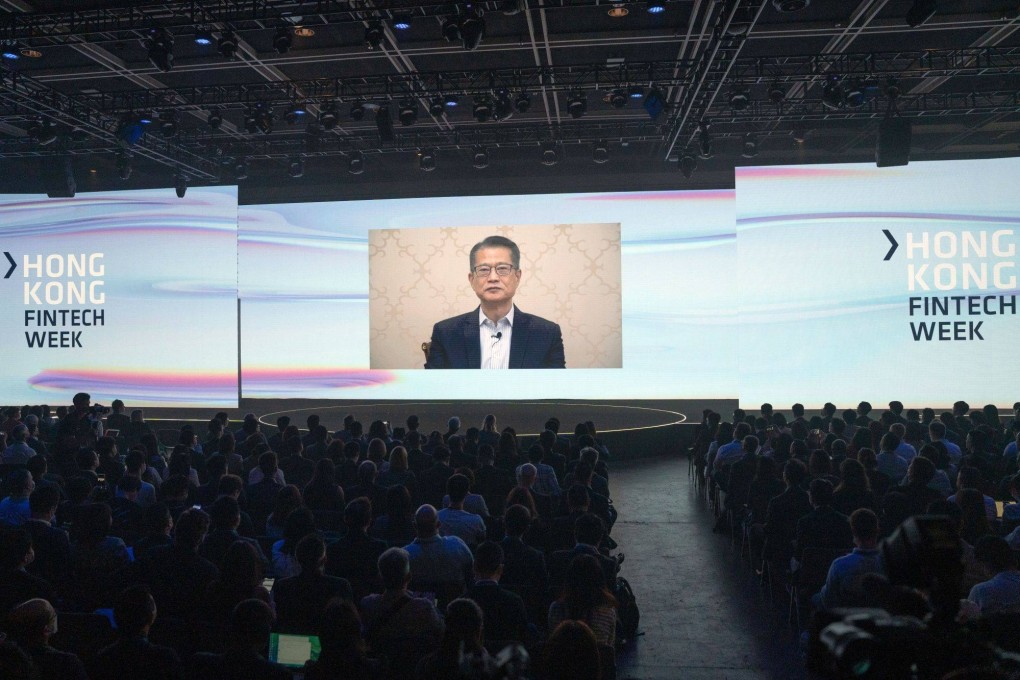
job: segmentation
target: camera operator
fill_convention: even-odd
[[[58,429],[59,438],[72,437],[78,439],[77,445],[81,447],[94,445],[95,441],[81,441],[88,438],[87,433],[92,433],[93,439],[98,439],[102,434],[102,425],[100,417],[107,410],[99,405],[91,406],[91,394],[80,392],[73,397],[72,405],[67,414],[60,422]]]

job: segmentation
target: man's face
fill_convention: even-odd
[[[511,301],[521,280],[521,273],[520,269],[514,269],[508,276],[500,277],[496,270],[497,265],[513,265],[510,248],[501,247],[481,248],[476,254],[474,264],[475,269],[483,265],[489,266],[490,270],[488,276],[482,276],[473,271],[469,273],[469,281],[475,293],[481,302],[496,304]]]

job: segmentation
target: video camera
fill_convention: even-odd
[[[1020,673],[1020,656],[999,649],[977,630],[956,623],[963,575],[962,551],[959,537],[951,519],[943,516],[923,515],[909,518],[880,546],[887,578],[868,575],[865,590],[882,608],[849,608],[818,612],[812,620],[806,667],[817,677],[873,680],[902,678],[923,680],[941,678],[953,670],[974,667],[994,667],[1010,675]],[[927,593],[926,600],[917,590]]]

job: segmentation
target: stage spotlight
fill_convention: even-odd
[[[282,55],[289,51],[293,42],[292,29],[287,26],[282,26],[277,29],[273,39],[273,46],[277,53]]]
[[[379,20],[374,20],[369,22],[365,29],[365,43],[368,50],[376,50],[380,49],[384,36],[383,26]]]
[[[646,7],[646,11],[651,14],[660,14],[666,11],[666,6],[664,0],[647,0]]]
[[[338,122],[338,114],[336,105],[333,101],[329,101],[321,108],[319,116],[319,122],[323,129],[328,131],[334,129]]]
[[[584,94],[580,92],[575,92],[568,98],[568,110],[572,118],[579,119],[585,115],[587,108],[587,100]]]
[[[169,138],[175,136],[178,131],[178,116],[176,110],[169,110],[162,113],[160,117],[160,131],[164,138]]]
[[[271,107],[263,102],[259,102],[250,110],[246,117],[246,130],[250,133],[260,132],[263,134],[270,134],[273,130],[274,115]]]
[[[0,55],[4,58],[13,61],[18,61],[21,57],[20,50],[16,44],[5,45],[1,54]]]
[[[366,109],[365,108],[365,103],[360,101],[352,104],[350,111],[350,116],[353,120],[358,121],[362,120],[364,117]]]
[[[402,126],[412,126],[417,120],[419,111],[417,102],[410,99],[406,99],[399,103],[398,117]]]
[[[628,89],[628,97],[632,99],[640,99],[644,97],[644,89],[640,86],[630,86]]]
[[[420,170],[427,172],[433,172],[436,168],[436,149],[426,149],[418,152]]]
[[[595,164],[603,164],[609,161],[609,156],[606,142],[604,140],[600,140],[594,145],[592,159]]]
[[[145,44],[149,61],[158,70],[165,72],[172,70],[174,63],[173,47],[174,43],[174,36],[163,27],[152,27],[147,33]]]
[[[801,11],[810,5],[810,0],[773,0],[773,5],[776,10],[781,13],[789,13]]]
[[[388,105],[383,105],[378,108],[376,112],[376,123],[378,135],[381,142],[389,142],[394,140],[394,134],[392,121]]]
[[[223,58],[230,60],[235,59],[238,46],[237,38],[232,30],[228,29],[221,32],[221,35],[218,41],[218,51]]]
[[[482,17],[484,12],[481,7],[476,6],[470,7],[464,19],[460,23],[460,33],[464,49],[470,51],[476,49],[484,37],[485,31],[485,23]]]
[[[123,146],[132,146],[138,143],[144,134],[145,130],[146,121],[151,122],[150,118],[144,117],[139,117],[132,115],[128,115],[121,119],[115,134],[119,142]]]
[[[489,157],[486,148],[483,146],[475,146],[473,152],[473,167],[476,169],[483,169],[489,166]]]
[[[235,162],[233,169],[234,176],[236,180],[244,180],[248,178],[249,174],[249,168],[247,160],[242,157]]]
[[[188,187],[188,181],[186,175],[180,172],[175,175],[175,192],[178,198],[184,198]]]
[[[620,109],[624,108],[627,104],[628,98],[627,94],[622,89],[617,88],[607,95],[607,100],[613,108]]]
[[[206,29],[200,29],[195,32],[194,41],[196,45],[205,46],[211,45],[214,39],[212,33]]]
[[[846,91],[845,101],[847,106],[851,108],[859,108],[865,104],[867,99],[867,94],[862,82],[858,79],[854,79]]]
[[[480,97],[475,99],[473,107],[473,115],[477,122],[484,123],[488,121],[491,115],[491,106],[487,97]]]
[[[221,112],[219,108],[214,107],[208,112],[207,121],[208,125],[214,130],[219,129],[223,120]]]
[[[733,111],[738,112],[746,110],[750,102],[747,92],[743,91],[737,91],[732,94],[730,98],[730,105]]]
[[[786,96],[785,90],[780,83],[776,82],[771,85],[768,91],[768,95],[769,99],[773,104],[778,105],[782,104],[785,100]]]
[[[443,99],[438,97],[430,99],[429,108],[429,113],[434,117],[440,117],[444,115],[445,111],[445,105]]]
[[[709,129],[710,125],[708,121],[702,121],[699,125],[698,133],[699,151],[700,158],[705,159],[709,159],[713,157],[713,146],[711,134]]]
[[[559,156],[556,143],[551,141],[541,142],[541,164],[548,166],[553,166],[557,164],[559,159]]]
[[[446,107],[455,107],[459,104],[457,95],[453,94],[446,94],[444,98],[444,103]]]
[[[289,161],[288,172],[289,176],[293,178],[301,178],[304,174],[304,160],[299,157],[294,157]]]
[[[798,123],[799,124],[795,124],[792,130],[791,135],[794,141],[798,144],[802,144],[805,142],[808,132],[808,131],[803,125]]]
[[[629,11],[625,5],[621,3],[614,3],[607,13],[609,17],[616,18],[621,18],[626,17],[629,13]]]
[[[526,0],[503,0],[500,4],[500,10],[504,15],[511,16],[515,15],[527,9],[527,4]]]
[[[505,89],[502,89],[497,92],[493,106],[492,115],[493,120],[499,121],[509,119],[513,114],[513,105],[510,100],[509,92]]]
[[[402,14],[394,17],[392,21],[392,28],[398,31],[408,31],[411,27],[411,16],[408,14]]]
[[[442,31],[444,38],[447,42],[457,42],[461,40],[461,29],[459,23],[455,17],[449,17],[443,22]]]
[[[56,141],[58,136],[55,127],[51,124],[49,120],[39,119],[31,124],[28,130],[30,137],[40,146],[46,146]]]
[[[354,151],[348,160],[348,172],[351,174],[358,175],[364,173],[364,158],[361,151]]]
[[[284,115],[285,120],[288,125],[294,125],[305,116],[307,112],[305,106],[295,102],[290,105]]]
[[[133,171],[130,155],[123,151],[118,151],[116,158],[116,168],[120,179],[126,181],[130,179]]]
[[[687,179],[691,178],[697,166],[697,158],[685,152],[678,160],[678,168],[682,175]]]
[[[530,94],[526,92],[520,92],[514,100],[514,108],[516,112],[522,114],[527,112],[530,106],[531,100]]]
[[[756,136],[752,133],[746,133],[743,138],[742,157],[747,158],[755,158],[758,154],[758,142]]]
[[[907,13],[905,19],[908,26],[912,28],[916,28],[931,19],[937,11],[937,0],[915,0]]]
[[[822,102],[824,106],[830,109],[836,110],[844,108],[846,104],[846,93],[842,85],[839,75],[830,75],[827,80],[823,88]]]

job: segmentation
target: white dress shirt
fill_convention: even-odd
[[[509,357],[512,334],[513,320],[515,309],[512,305],[506,316],[500,319],[495,323],[486,316],[483,310],[479,307],[479,326],[481,353],[481,369],[509,369]]]

